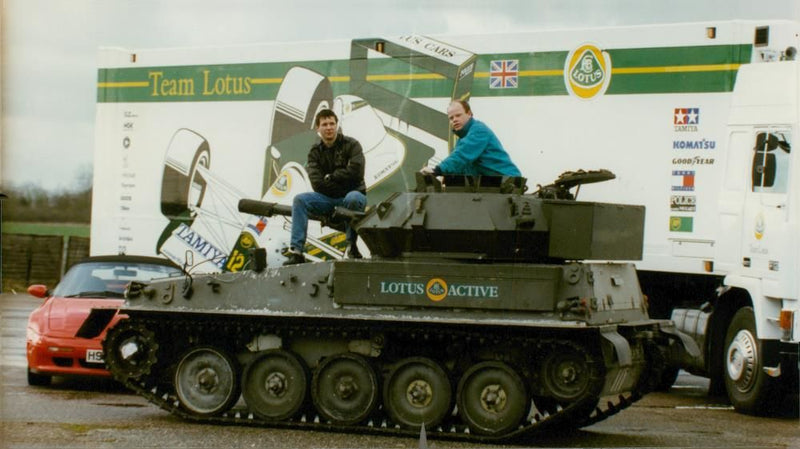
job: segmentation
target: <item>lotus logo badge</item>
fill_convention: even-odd
[[[765,225],[763,213],[759,212],[755,218],[754,232],[756,240],[761,240],[764,234],[765,229]]]
[[[247,249],[248,249],[254,246],[255,242],[253,238],[249,233],[243,232],[240,237],[240,241],[242,248]]]
[[[570,52],[566,59],[565,71],[565,83],[570,94],[583,99],[590,99],[604,93],[609,84],[611,76],[611,62],[609,54],[600,50],[597,46],[590,44],[585,44]]]
[[[277,196],[281,196],[285,194],[290,190],[291,184],[291,178],[290,174],[286,171],[282,171],[278,178],[273,184],[271,188],[272,193]]]
[[[448,292],[448,288],[447,284],[443,279],[439,278],[432,278],[427,282],[425,292],[429,299],[435,302],[440,301],[446,297]]]

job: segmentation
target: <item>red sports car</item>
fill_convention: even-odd
[[[148,281],[152,279],[180,275],[182,270],[170,260],[154,257],[118,255],[90,257],[72,266],[52,293],[43,285],[33,285],[28,288],[28,293],[39,298],[46,298],[43,304],[30,314],[26,331],[27,349],[27,379],[29,385],[43,386],[49,384],[53,376],[77,375],[82,376],[110,376],[105,368],[101,343],[105,335],[105,330],[97,337],[92,339],[76,338],[76,333],[88,316],[92,308],[118,308],[124,303],[123,292],[130,281]],[[123,317],[117,312],[108,327],[112,326]]]

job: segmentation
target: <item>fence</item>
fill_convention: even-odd
[[[0,274],[2,282],[2,292],[21,292],[26,290],[29,285],[36,284],[44,284],[49,288],[55,287],[67,269],[77,261],[88,256],[90,239],[83,237],[21,234],[0,234],[0,244],[2,248]]]

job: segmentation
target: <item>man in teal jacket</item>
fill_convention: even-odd
[[[468,103],[462,100],[455,100],[449,106],[447,112],[450,124],[454,132],[459,138],[452,153],[435,167],[425,167],[420,171],[424,174],[443,175],[459,174],[472,175],[521,176],[521,172],[513,162],[494,133],[483,123],[473,118],[471,109]]]

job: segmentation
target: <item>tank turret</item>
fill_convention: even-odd
[[[616,205],[540,198],[536,195],[525,195],[525,179],[505,177],[452,177],[445,178],[445,188],[434,178],[419,180],[416,191],[396,194],[378,204],[362,219],[357,222],[356,228],[374,256],[389,258],[421,256],[441,256],[449,258],[525,262],[542,262],[579,259],[626,260],[640,260],[643,237],[644,208],[640,206]]]

